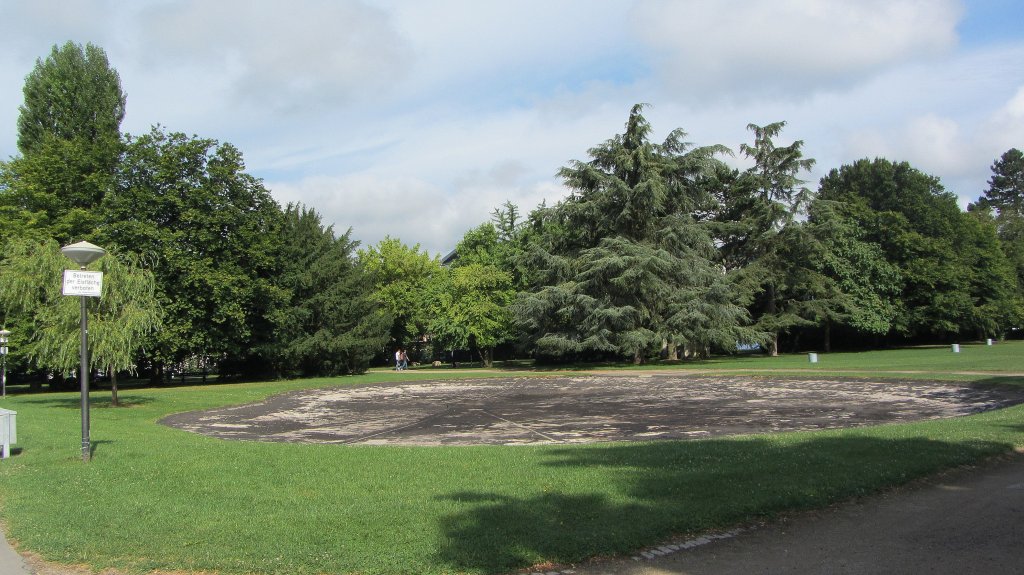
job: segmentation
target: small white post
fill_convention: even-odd
[[[808,354],[809,362],[810,363],[817,363],[818,361],[818,354],[813,352]]]
[[[958,344],[952,344],[952,352],[955,353],[960,353],[960,345]]]
[[[992,346],[993,344],[993,340],[990,338],[986,340],[986,345],[988,346]]]

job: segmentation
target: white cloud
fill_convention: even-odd
[[[1024,148],[1024,85],[1022,85],[1006,103],[992,115],[990,121],[986,124],[984,132],[994,147],[1000,148],[1003,152],[1014,147],[1020,149]]]
[[[291,202],[302,203],[316,209],[326,224],[334,224],[338,234],[352,227],[352,237],[361,241],[363,246],[374,245],[386,236],[400,239],[409,246],[418,244],[431,254],[443,255],[452,249],[466,231],[489,220],[491,212],[507,200],[511,200],[527,213],[545,199],[558,200],[565,191],[554,182],[534,182],[511,188],[506,183],[510,175],[514,180],[519,174],[519,167],[512,165],[499,165],[489,172],[466,177],[455,189],[444,190],[417,178],[389,178],[365,173],[342,177],[313,177],[294,182],[268,182],[276,199],[284,205]]]
[[[708,103],[724,97],[744,102],[780,97],[804,99],[815,91],[841,89],[904,62],[938,57],[949,53],[957,43],[955,28],[962,11],[958,1],[884,0],[693,0],[677,2],[643,2],[638,5],[635,23],[637,34],[656,51],[659,69],[668,96],[685,101]]]
[[[407,46],[395,31],[386,13],[357,0],[337,0],[329,2],[286,2],[241,0],[187,1],[152,5],[140,14],[141,32],[149,49],[142,57],[142,61],[163,66],[203,67],[214,70],[229,81],[233,100],[286,112],[303,113],[315,112],[324,107],[343,105],[356,101],[363,102],[388,92],[395,79],[406,72],[412,56]]]

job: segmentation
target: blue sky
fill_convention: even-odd
[[[786,120],[780,143],[803,139],[805,154],[818,160],[814,172],[803,175],[812,189],[828,170],[867,156],[907,162],[940,179],[965,205],[985,190],[992,162],[1010,147],[1024,148],[1024,2],[1013,0],[515,0],[141,0],[0,0],[0,142],[0,158],[16,155],[16,119],[24,77],[52,46],[69,40],[102,46],[120,75],[128,104],[123,130],[138,135],[154,125],[235,144],[244,153],[250,173],[262,178],[279,202],[302,202],[317,209],[338,232],[353,228],[353,237],[371,245],[387,235],[444,254],[467,230],[487,220],[491,211],[508,199],[528,211],[544,200],[553,203],[566,194],[555,173],[572,159],[586,160],[586,150],[622,131],[630,106],[646,101],[656,140],[681,127],[696,145],[723,144],[735,150],[752,139],[745,126]],[[743,168],[742,157],[727,160]]]

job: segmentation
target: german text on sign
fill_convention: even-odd
[[[102,272],[91,271],[65,270],[62,293],[66,296],[77,296],[100,297],[102,289]]]

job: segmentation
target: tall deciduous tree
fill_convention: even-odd
[[[106,156],[105,162],[116,161],[116,144],[120,137],[120,124],[124,117],[126,98],[122,91],[118,73],[110,66],[105,52],[94,44],[79,45],[69,42],[60,47],[54,46],[47,60],[37,60],[35,67],[26,79],[24,87],[24,104],[19,108],[18,129],[18,148],[25,156],[40,150],[51,137],[61,140],[81,140],[93,146],[96,154]]]
[[[231,145],[154,128],[149,134],[130,139],[118,173],[118,187],[108,194],[104,203],[103,245],[132,251],[152,261],[160,300],[171,320],[158,335],[153,358],[159,365],[190,360],[218,362],[222,374],[247,372],[265,365],[254,352],[265,348],[274,331],[268,315],[282,303],[285,294],[270,281],[277,269],[281,210],[260,180],[246,173],[241,153]]]
[[[1007,308],[1004,270],[1009,269],[991,230],[986,231],[980,221],[959,209],[955,195],[945,190],[937,178],[922,173],[905,162],[894,163],[884,159],[864,160],[831,171],[822,181],[819,196],[824,199],[843,202],[856,207],[857,225],[863,230],[865,239],[880,246],[888,262],[899,268],[901,276],[900,307],[893,323],[893,331],[905,337],[946,337],[964,333],[975,335],[1000,331],[1005,323],[998,310]],[[978,282],[981,277],[988,277],[988,282]]]
[[[373,286],[373,297],[393,319],[390,334],[394,344],[401,346],[421,339],[428,332],[433,287],[432,283],[441,269],[439,259],[431,256],[417,244],[410,247],[395,238],[386,237],[377,244],[359,252],[359,261],[370,275]]]
[[[824,331],[824,351],[831,351],[831,329],[836,326],[848,328],[859,334],[878,337],[888,333],[897,314],[901,280],[899,269],[887,260],[881,246],[866,239],[866,232],[859,225],[855,210],[864,209],[860,206],[817,198],[810,204],[801,249],[810,258],[802,266],[817,273],[822,278],[815,282],[814,275],[805,280],[805,286],[818,288],[811,298],[805,298],[805,304],[811,313],[804,316],[812,319]]]
[[[22,155],[0,166],[0,204],[8,216],[16,212],[24,219],[31,219],[33,227],[46,227],[48,234],[62,242],[79,239],[92,232],[98,222],[95,212],[105,193],[112,187],[114,172],[122,149],[120,127],[125,112],[125,99],[117,72],[109,64],[104,50],[91,44],[85,47],[69,42],[60,47],[55,46],[47,60],[38,60],[24,83],[24,100],[18,120],[18,145]]]
[[[450,270],[443,270],[438,274],[429,331],[436,343],[447,349],[476,349],[480,355],[481,363],[489,368],[492,364],[494,347],[511,338],[511,314],[510,307],[514,294],[511,275],[493,264],[471,263],[458,266]]]

